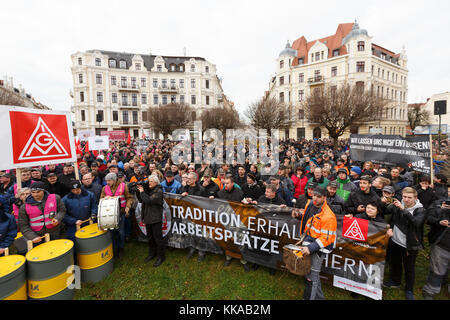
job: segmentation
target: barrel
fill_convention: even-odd
[[[0,300],[27,300],[27,293],[26,270],[25,257],[21,255],[11,255],[7,256],[0,257]]]
[[[72,277],[72,272],[67,273],[69,266],[74,265],[73,249],[74,245],[73,241],[66,239],[60,239],[43,243],[29,251],[26,255],[28,275],[28,295],[30,299],[49,300],[72,300],[74,295],[74,290],[67,287],[71,282],[69,278]]]
[[[78,230],[75,235],[76,243],[77,263],[81,271],[81,281],[94,283],[103,280],[113,269],[113,250],[111,233],[107,230],[105,231],[98,228],[98,224],[91,224]]]

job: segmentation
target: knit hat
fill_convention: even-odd
[[[117,175],[114,173],[108,173],[105,177],[105,181],[108,180],[117,181]]]
[[[332,188],[336,188],[337,190],[338,186],[338,182],[334,180],[329,182],[328,186]]]
[[[344,168],[339,168],[337,172],[337,174],[341,173],[341,172],[346,174],[347,176],[347,170]]]
[[[327,190],[325,188],[318,186],[315,188],[314,189],[314,193],[316,193],[322,196],[327,196]]]
[[[356,166],[354,167],[352,167],[351,170],[352,171],[359,175],[361,175],[362,170],[358,167]]]
[[[45,183],[40,181],[39,181],[32,183],[30,187],[31,191],[36,191],[45,190]]]
[[[78,180],[71,180],[70,183],[70,188],[73,189],[77,189],[81,188],[82,185],[80,181]]]
[[[253,173],[249,172],[248,174],[247,172],[247,177],[253,180],[254,181],[256,181],[256,177]]]

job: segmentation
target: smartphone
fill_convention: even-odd
[[[444,201],[445,206],[446,205],[449,205],[450,207],[450,200],[448,200]]]

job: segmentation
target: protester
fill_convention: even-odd
[[[345,203],[344,199],[337,195],[337,191],[339,183],[336,181],[330,181],[326,188],[327,192],[327,200],[326,198],[327,203],[332,210],[336,215],[341,215],[345,214],[346,210],[345,209]]]
[[[181,193],[182,188],[181,183],[174,179],[174,176],[173,172],[169,170],[170,171],[167,171],[165,175],[165,179],[160,185],[164,193],[165,192],[178,194]]]
[[[208,169],[204,170],[202,179],[201,184],[202,189],[201,196],[206,197],[213,199],[217,197],[217,194],[220,190],[218,185],[212,181],[212,171],[210,168],[206,168]]]
[[[381,200],[375,192],[371,188],[371,180],[370,176],[362,176],[360,180],[360,186],[359,190],[353,191],[350,195],[345,203],[347,213],[354,215],[361,213],[365,211],[365,206],[370,202],[378,202],[381,206]]]
[[[87,220],[90,218],[95,219],[97,215],[97,209],[98,205],[95,196],[92,192],[82,189],[82,183],[77,180],[72,181],[71,191],[67,195],[62,198],[66,211],[63,221],[67,228],[67,238],[75,242],[75,234],[77,230],[77,226],[81,228],[89,223]]]
[[[102,190],[102,186],[98,184],[93,182],[94,180],[92,173],[88,173],[84,175],[83,175],[81,180],[82,184],[82,189],[90,192],[93,193],[96,199],[97,203],[99,203],[100,198]]]
[[[261,186],[259,185],[255,175],[252,171],[246,174],[247,183],[243,185],[242,189],[244,200],[245,198],[247,202],[250,202],[258,199],[264,192]]]
[[[156,267],[160,266],[165,260],[165,249],[166,245],[165,240],[162,235],[163,194],[163,191],[160,185],[159,180],[156,176],[151,175],[148,180],[148,188],[144,188],[144,185],[138,185],[139,192],[137,194],[138,200],[142,205],[142,219],[145,224],[149,248],[148,256],[145,258],[144,262],[146,263],[150,262],[153,258],[158,257],[153,266]]]
[[[56,194],[60,196],[61,198],[65,196],[70,191],[67,186],[59,181],[57,176],[55,172],[50,172],[47,176],[47,178],[45,182],[45,190],[49,192],[51,194]]]
[[[6,248],[8,248],[13,243],[15,238],[17,234],[17,226],[16,221],[14,216],[6,212],[3,207],[0,206],[0,256],[3,256]]]
[[[19,190],[16,196],[15,200],[12,205],[12,212],[16,220],[16,223],[18,223],[19,212],[20,208],[25,202],[26,198],[30,195],[31,195],[31,189],[29,188],[23,188]]]
[[[405,298],[408,300],[414,300],[414,296],[413,292],[415,279],[415,265],[417,256],[419,250],[423,249],[423,229],[426,218],[426,212],[419,200],[417,198],[417,191],[410,187],[406,187],[402,192],[402,201],[394,199],[393,203],[388,208],[392,216],[389,222],[390,227],[392,228],[390,270],[390,280],[384,283],[384,286],[391,288],[399,288],[401,283],[401,279],[403,268],[405,273]]]
[[[296,167],[295,174],[291,174],[291,179],[293,182],[295,189],[294,198],[296,199],[301,195],[305,194],[306,183],[307,185],[308,179],[306,175],[305,176],[305,171],[304,167],[300,165]]]

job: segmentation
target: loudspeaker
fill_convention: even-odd
[[[102,122],[103,120],[103,115],[101,114],[97,114],[96,117],[96,121],[98,122]]]
[[[441,100],[439,101],[435,101],[434,104],[434,115],[440,115],[445,114],[448,112],[446,111],[447,101],[445,100]]]

